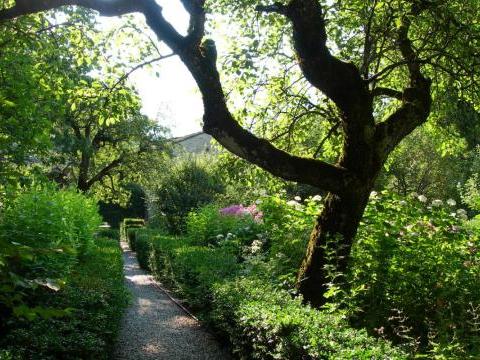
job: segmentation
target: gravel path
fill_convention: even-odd
[[[169,360],[205,359],[231,359],[226,350],[222,348],[212,335],[207,332],[193,319],[187,315],[158,288],[152,276],[140,269],[134,253],[130,250],[126,244],[121,244],[124,254],[124,266],[125,282],[132,295],[132,302],[124,316],[115,354],[115,358],[119,360],[132,360],[155,359]]]

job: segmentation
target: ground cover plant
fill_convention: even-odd
[[[127,298],[123,282],[122,259],[117,239],[101,237],[96,238],[95,234],[101,221],[96,203],[73,190],[58,190],[50,185],[33,187],[21,193],[5,204],[0,221],[2,251],[0,255],[0,284],[2,291],[0,297],[0,312],[2,337],[0,341],[0,357],[7,359],[95,359],[108,358],[119,327],[119,323]]]

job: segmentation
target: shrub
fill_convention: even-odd
[[[304,255],[308,239],[313,227],[316,216],[321,212],[321,197],[318,195],[302,200],[297,195],[296,199],[286,200],[278,195],[262,198],[260,207],[263,213],[263,218],[265,231],[270,243],[270,247],[269,258],[276,262],[274,271],[276,272],[277,276],[294,281],[297,272]]]
[[[332,314],[310,308],[302,304],[299,298],[294,298],[286,291],[254,278],[239,278],[234,281],[218,283],[213,293],[211,320],[217,328],[227,334],[240,358],[259,359],[407,359],[407,355],[384,340],[379,340],[367,335],[366,331],[352,329],[340,314]]]
[[[8,326],[0,339],[0,359],[5,354],[11,354],[12,359],[110,359],[114,343],[118,332],[123,311],[128,302],[128,293],[124,287],[123,276],[123,263],[117,241],[106,239],[96,239],[96,245],[89,249],[81,261],[67,278],[65,287],[56,293],[48,292],[36,295],[36,306],[45,308],[70,309],[62,316],[38,317],[30,321],[19,319],[8,321]]]
[[[120,228],[120,239],[127,242],[132,250],[135,251],[135,239],[136,229],[144,226],[146,222],[142,219],[137,219],[127,218],[122,221]]]
[[[423,196],[412,199],[403,199],[383,193],[373,196],[365,214],[354,249],[351,276],[351,287],[361,289],[352,300],[362,309],[357,317],[359,323],[371,329],[377,329],[384,335],[392,336],[398,341],[409,342],[413,350],[427,350],[440,357],[451,358],[464,358],[480,356],[479,324],[480,310],[480,292],[478,281],[480,272],[479,237],[466,228],[462,219],[464,211],[455,209],[453,200],[449,205],[437,200],[430,202]]]
[[[228,248],[218,248],[194,246],[177,238],[160,235],[156,235],[154,230],[140,230],[137,237],[137,255],[141,266],[146,269],[150,268],[155,276],[164,282],[174,287],[182,296],[186,297],[191,305],[197,308],[201,308],[207,304],[210,297],[211,284],[228,277],[235,273],[237,258]]]
[[[179,234],[185,230],[185,218],[190,211],[208,203],[212,201],[215,195],[223,191],[223,185],[213,173],[208,163],[208,159],[204,160],[192,158],[187,158],[182,160],[176,159],[170,166],[168,170],[158,180],[154,187],[149,194],[150,206],[149,221],[165,227],[170,232]]]
[[[5,243],[17,243],[35,250],[35,266],[22,269],[22,271],[33,271],[37,276],[56,277],[61,276],[68,272],[75,262],[77,257],[84,255],[93,242],[94,234],[101,222],[95,202],[72,190],[65,190],[59,191],[51,187],[44,187],[29,190],[21,194],[9,204],[3,212],[3,216],[0,225],[0,238]]]
[[[100,227],[97,231],[97,236],[100,237],[104,237],[112,239],[116,239],[119,240],[119,229],[111,228],[104,228]]]
[[[150,270],[149,258],[150,256],[151,237],[155,234],[153,230],[145,228],[138,228],[136,229],[129,229],[129,231],[134,231],[134,244],[137,257],[140,267],[146,270]]]
[[[201,245],[210,245],[217,244],[223,241],[228,237],[231,240],[235,239],[239,245],[246,245],[251,243],[255,239],[259,237],[256,235],[263,232],[263,227],[261,223],[249,214],[232,215],[228,214],[222,214],[220,208],[214,205],[207,205],[196,211],[189,213],[186,221],[187,235],[194,244]]]
[[[78,260],[84,257],[93,245],[94,233],[100,224],[100,220],[95,202],[72,190],[57,191],[53,186],[27,190],[6,204],[0,224],[0,289],[0,321],[12,315],[23,318],[32,319],[39,315],[44,317],[60,315],[63,311],[36,306],[34,295],[45,288],[51,291],[58,291],[67,276]]]

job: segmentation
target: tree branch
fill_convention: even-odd
[[[16,0],[15,6],[0,11],[0,20],[6,20],[15,18],[21,16],[35,13],[61,7],[61,6],[74,5],[85,7],[98,11],[102,16],[117,16],[129,13],[141,11],[142,4],[146,2],[145,0],[129,1],[131,0],[40,0]]]
[[[291,21],[293,28],[293,43],[299,59],[299,64],[308,81],[333,101],[346,115],[345,121],[358,122],[368,122],[371,126],[374,119],[365,115],[364,109],[370,110],[368,106],[372,101],[367,85],[363,80],[358,69],[354,64],[341,61],[331,54],[326,44],[327,37],[322,5],[316,0],[291,0],[287,6],[278,3],[268,6],[258,6],[257,10],[269,13],[278,13],[284,15]]]
[[[381,143],[380,146],[386,156],[404,137],[409,134],[418,126],[425,122],[429,116],[432,102],[430,91],[431,85],[431,81],[422,74],[420,67],[421,62],[416,53],[408,34],[411,24],[411,15],[418,15],[423,8],[419,9],[414,7],[411,14],[408,14],[403,17],[401,25],[398,30],[398,47],[405,63],[408,69],[410,80],[410,86],[403,91],[402,95],[403,105],[386,120],[376,126],[376,134]]]
[[[137,65],[121,76],[117,81],[110,89],[110,93],[121,83],[129,77],[133,72],[151,64],[171,57],[177,55],[173,53],[169,54],[160,56],[142,63]]]
[[[399,100],[403,100],[403,92],[394,89],[383,87],[376,87],[376,88],[372,90],[372,96],[377,97],[381,96],[385,96],[398,99]]]
[[[14,17],[66,5],[76,5],[88,7],[98,11],[103,15],[118,15],[130,12],[138,11],[143,13],[149,26],[160,40],[164,41],[180,58],[192,74],[203,96],[204,110],[204,131],[210,134],[226,148],[233,153],[281,178],[313,185],[335,193],[341,194],[356,184],[357,177],[344,168],[321,161],[293,156],[275,147],[266,140],[257,137],[240,126],[228,109],[215,62],[198,43],[182,36],[163,17],[161,7],[153,0],[138,0],[134,1],[124,0],[54,0],[32,1],[23,0],[12,8],[0,11],[0,20],[10,19]],[[305,61],[307,70],[313,70],[312,66],[322,65],[321,74],[330,74],[326,83],[320,78],[320,85],[325,84],[327,92],[343,105],[351,104],[349,88],[355,91],[360,84],[349,81],[339,87],[335,85],[350,78],[344,72],[355,73],[359,79],[358,71],[353,65],[341,62],[330,55],[326,49],[324,40],[320,47],[313,43],[315,49],[312,54],[306,46],[318,40],[318,36],[325,37],[322,18],[320,33],[314,27],[318,25],[317,12],[308,16],[309,23],[306,29],[297,29],[297,34],[304,30],[314,32],[305,39],[300,38],[298,42]],[[295,19],[294,24],[301,22],[298,16],[306,15],[301,12],[292,14]],[[310,5],[317,5],[316,10],[322,9],[314,0],[305,0]],[[315,62],[316,55],[321,55],[320,60],[327,58],[326,62]],[[204,23],[205,19],[199,15],[196,20]],[[365,88],[362,94],[370,96]],[[187,6],[194,0],[184,1]],[[318,74],[311,74],[315,81]],[[197,0],[197,4],[203,4],[202,0]],[[215,47],[212,41],[209,47]],[[100,177],[102,172],[92,179]],[[293,0],[295,5],[299,0]],[[314,53],[319,50],[319,54]]]
[[[185,9],[190,15],[190,19],[187,39],[194,43],[199,44],[204,35],[205,31],[205,15],[204,6],[205,0],[181,0],[182,3]]]
[[[87,188],[87,190],[91,188],[95,182],[101,181],[105,176],[109,175],[112,170],[122,164],[123,158],[122,156],[113,161],[103,168],[94,176],[86,182]]]

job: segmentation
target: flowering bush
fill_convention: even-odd
[[[220,209],[219,211],[221,215],[228,216],[250,216],[257,222],[261,222],[263,217],[263,213],[257,209],[257,205],[253,204],[247,207],[243,207],[245,206],[241,205],[232,205],[228,207]]]
[[[466,358],[469,353],[479,354],[480,348],[480,292],[478,281],[480,273],[479,238],[465,227],[466,212],[462,209],[455,209],[456,203],[450,199],[445,203],[439,199],[431,201],[424,196],[415,194],[409,199],[404,199],[385,193],[372,197],[364,215],[353,251],[350,284],[350,288],[361,289],[349,301],[362,309],[357,315],[358,323],[375,330],[382,336],[393,336],[399,341],[408,342],[414,351],[427,348],[438,356]]]
[[[244,207],[238,206],[221,209],[214,205],[208,205],[195,212],[191,212],[187,218],[187,235],[193,243],[201,245],[213,245],[228,244],[237,246],[239,252],[241,246],[250,244],[253,240],[258,239],[258,235],[263,232],[263,224],[259,221],[261,214],[255,207]]]
[[[261,199],[260,208],[264,214],[263,218],[265,231],[270,243],[269,257],[276,263],[273,270],[277,275],[293,283],[298,269],[305,252],[306,245],[316,217],[320,212],[323,206],[321,202],[322,198],[318,195],[303,200],[298,196],[291,200],[286,200],[280,194],[275,196],[265,197]]]

